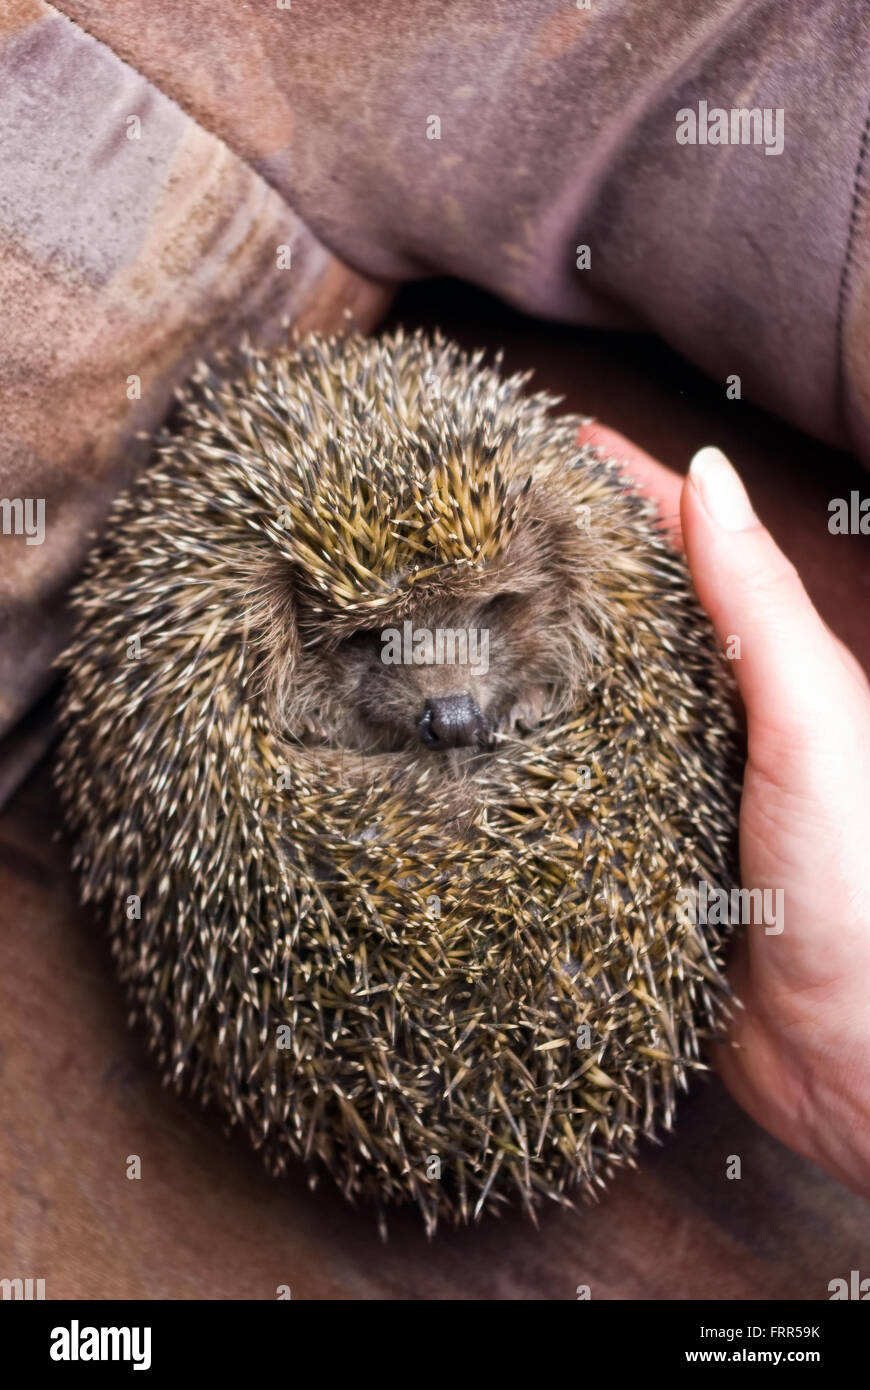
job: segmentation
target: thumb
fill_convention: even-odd
[[[830,724],[833,691],[843,680],[839,645],[813,606],[793,565],[788,561],[755,514],[741,480],[722,452],[709,446],[694,456],[681,498],[681,518],[688,560],[696,590],[732,665],[747,712],[750,757],[757,763],[775,759],[781,771],[783,758],[807,748]]]

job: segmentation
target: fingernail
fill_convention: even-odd
[[[691,461],[689,475],[698,490],[705,508],[715,525],[727,531],[738,532],[759,524],[745,489],[737,473],[724,454],[717,447],[707,446],[698,451]]]

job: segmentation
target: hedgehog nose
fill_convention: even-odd
[[[443,748],[475,745],[482,740],[485,725],[481,711],[472,697],[466,693],[435,697],[427,700],[418,728],[420,741],[433,748]]]

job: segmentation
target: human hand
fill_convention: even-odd
[[[738,637],[740,656],[732,664],[746,712],[749,749],[739,818],[742,887],[783,891],[782,931],[768,935],[762,922],[738,930],[732,951],[731,978],[738,1000],[728,1044],[715,1047],[714,1063],[737,1101],[775,1137],[826,1169],[851,1188],[870,1197],[870,891],[866,883],[870,805],[870,687],[861,667],[816,612],[795,570],[756,517],[738,476],[719,450],[705,449],[695,456],[686,482],[609,430],[595,424],[581,430],[581,439],[626,462],[624,472],[655,500],[675,542],[684,545],[695,587],[724,649]]]

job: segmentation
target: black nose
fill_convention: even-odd
[[[418,728],[421,741],[432,748],[443,748],[475,745],[482,741],[485,723],[479,707],[470,695],[464,693],[435,697],[427,700]]]

